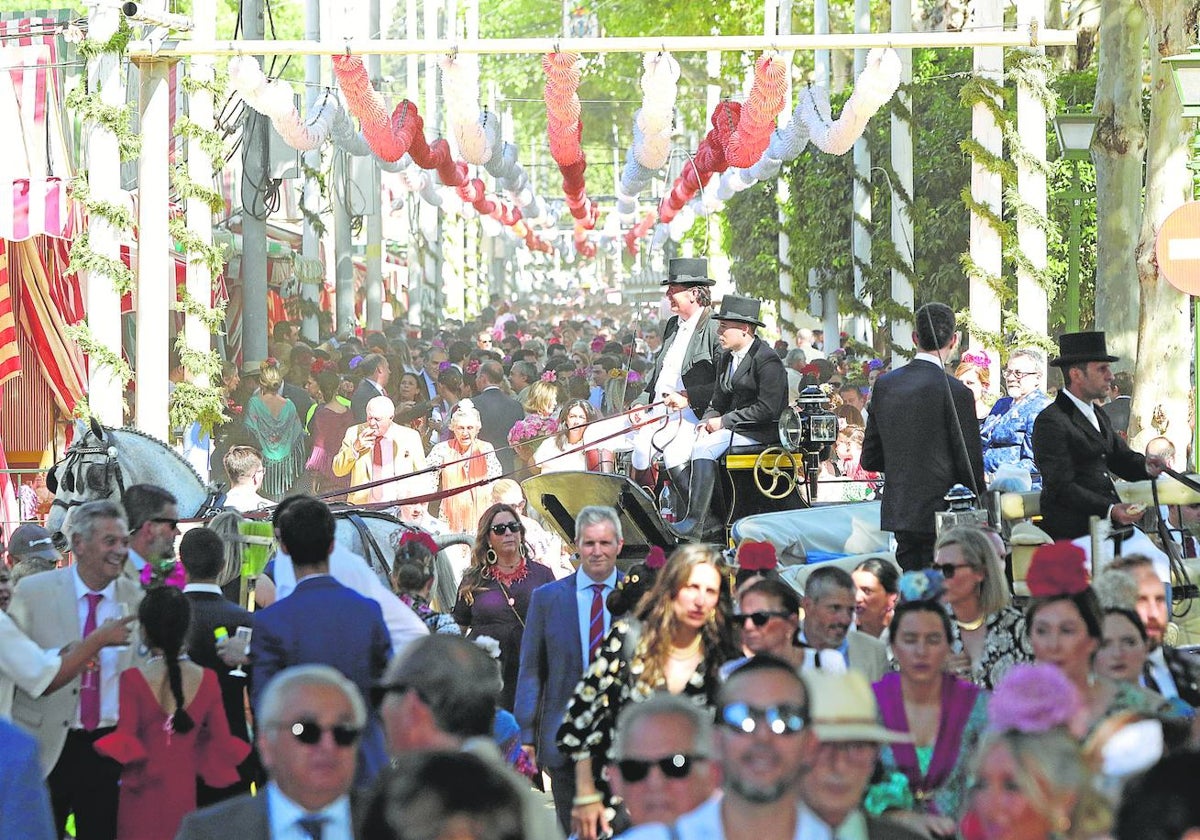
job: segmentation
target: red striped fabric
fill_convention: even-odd
[[[0,392],[5,382],[21,373],[21,366],[16,331],[16,320],[10,286],[7,248],[7,244],[0,238]]]
[[[46,268],[34,243],[27,242],[11,243],[9,252],[11,271],[20,273],[20,307],[19,318],[23,339],[35,348],[40,369],[55,396],[55,401],[62,415],[71,416],[77,403],[84,395],[86,378],[82,353],[65,335],[65,323],[56,308],[51,295],[51,286]]]
[[[4,470],[8,469],[3,440],[0,438],[0,531],[6,544],[12,533],[20,523],[20,513],[12,481],[9,476]],[[3,405],[3,387],[0,385],[0,405]]]

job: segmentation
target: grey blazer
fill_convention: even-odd
[[[265,790],[258,796],[242,795],[186,815],[176,836],[176,840],[228,840],[235,837],[241,840],[270,840],[270,828]]]
[[[880,640],[868,634],[852,629],[848,634],[848,666],[853,669],[862,673],[867,677],[868,682],[873,683],[879,680],[890,670],[887,657],[887,646]]]
[[[24,633],[44,649],[57,650],[81,640],[81,629],[78,621],[73,568],[67,567],[26,577],[15,589],[8,614]],[[81,681],[78,677],[51,694],[34,697],[19,689],[14,694],[12,719],[37,738],[43,774],[48,775],[57,762],[65,743],[67,733],[76,715]],[[143,596],[143,590],[125,574],[115,580],[115,598],[134,613]],[[139,656],[139,645],[135,642],[119,652],[119,670],[140,666],[145,660]]]

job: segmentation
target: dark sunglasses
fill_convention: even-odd
[[[776,735],[794,734],[803,730],[806,724],[806,712],[802,707],[790,704],[783,704],[761,708],[756,707],[740,702],[726,704],[718,710],[717,723],[738,733],[749,734],[758,731],[759,727],[765,725],[768,731]]]
[[[730,621],[738,626],[743,625],[747,619],[751,620],[755,627],[764,627],[773,617],[784,618],[788,618],[791,614],[785,611],[780,610],[778,611],[757,611],[749,613],[733,613],[730,617]]]
[[[623,780],[628,783],[635,783],[644,780],[649,774],[651,767],[656,766],[666,778],[679,779],[685,778],[690,774],[694,762],[704,760],[704,757],[684,754],[674,754],[657,759],[652,760],[632,759],[623,759],[616,762],[617,767]]]
[[[490,528],[491,533],[497,535],[503,535],[505,532],[516,533],[521,530],[521,523],[513,521],[515,522],[495,524],[491,525]]]
[[[952,579],[959,568],[968,568],[967,564],[956,565],[956,564],[945,563],[943,564],[933,564],[930,568],[941,573],[946,580]]]
[[[355,744],[361,736],[362,730],[354,727],[342,724],[336,724],[329,727],[324,727],[312,720],[301,720],[290,725],[289,731],[296,740],[307,745],[315,745],[319,743],[323,735],[327,731],[331,734],[336,745],[343,748],[349,747]]]

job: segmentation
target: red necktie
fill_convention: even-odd
[[[589,664],[594,660],[604,635],[604,616],[603,612],[604,604],[603,594],[605,585],[597,583],[590,586],[593,591],[593,595],[590,613],[589,636],[589,655],[588,660]]]
[[[378,468],[383,465],[383,438],[379,438],[374,442],[372,460],[374,467]],[[373,472],[372,478],[379,478],[378,469]]]
[[[100,724],[100,670],[98,656],[94,667],[90,665],[83,675],[80,692],[80,710],[82,726],[86,730],[95,730]],[[104,596],[99,593],[87,593],[88,609],[83,628],[83,636],[86,637],[97,628],[97,605]]]

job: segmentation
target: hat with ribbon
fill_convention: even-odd
[[[1107,350],[1105,333],[1100,331],[1090,331],[1064,334],[1058,337],[1059,356],[1050,360],[1049,365],[1063,367],[1070,365],[1091,362],[1119,362],[1119,357],[1110,355]]]
[[[757,326],[764,326],[764,322],[760,320],[761,302],[757,299],[731,294],[727,294],[722,298],[720,310],[714,317],[718,320],[739,322],[751,324]]]
[[[807,670],[802,674],[809,694],[813,733],[823,742],[841,742],[856,741],[882,743],[909,743],[913,740],[908,733],[889,730],[880,723],[878,706],[875,694],[864,675],[856,671],[834,672],[830,671]]]
[[[703,258],[672,258],[668,264],[668,276],[661,285],[698,286],[715,286],[715,281],[707,276],[707,260]]]

